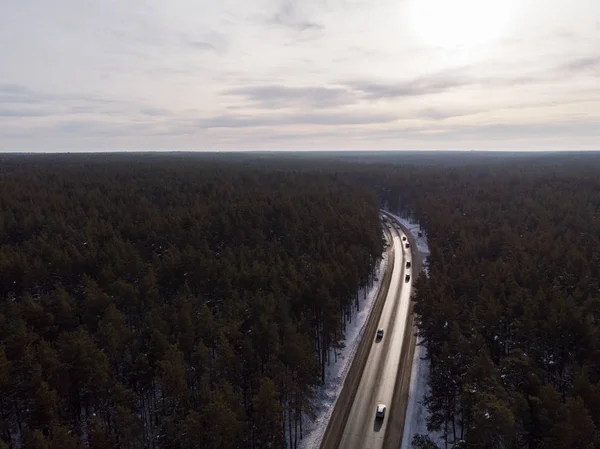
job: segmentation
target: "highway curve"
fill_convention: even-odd
[[[366,339],[371,338],[372,343],[363,372],[342,433],[340,441],[336,445],[333,441],[323,447],[351,449],[383,449],[389,416],[395,412],[390,406],[393,402],[395,389],[410,303],[410,288],[413,281],[405,282],[405,274],[413,271],[405,267],[407,261],[411,260],[411,252],[401,239],[402,233],[392,228],[394,251],[394,269],[378,326],[384,329],[384,338],[377,343],[374,335],[364,335]],[[378,402],[388,405],[385,420],[375,420],[375,412]]]

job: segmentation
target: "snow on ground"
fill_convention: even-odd
[[[378,279],[368,291],[365,298],[364,288],[359,292],[360,304],[360,310],[352,316],[352,323],[347,323],[344,342],[345,347],[338,352],[337,363],[332,355],[330,364],[326,369],[325,381],[324,385],[318,388],[315,398],[315,411],[316,417],[313,422],[305,415],[303,419],[303,430],[304,438],[298,443],[298,449],[315,449],[319,448],[331,415],[347,374],[355,355],[359,343],[364,333],[366,323],[372,309],[373,304],[379,290],[382,278],[388,263],[387,253],[383,253],[383,258],[376,270],[376,278]]]
[[[417,434],[426,435],[436,444],[440,447],[444,447],[444,440],[441,432],[428,432],[427,427],[428,412],[423,404],[424,397],[429,393],[429,362],[425,359],[427,351],[419,337],[415,350],[412,367],[408,401],[401,449],[411,449],[413,436]]]
[[[420,344],[422,339],[418,339],[414,355],[411,373],[408,401],[401,449],[410,449],[413,436],[418,433],[426,435],[427,431],[426,421],[427,417],[427,411],[421,403],[426,394],[428,387],[429,368],[427,361],[422,359],[426,352],[426,348]]]

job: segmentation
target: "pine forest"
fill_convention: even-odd
[[[343,156],[99,154],[95,155],[0,155],[0,449],[208,449],[298,448],[305,420],[312,416],[316,390],[336,349],[343,344],[346,326],[362,306],[357,291],[370,285],[386,245],[379,211],[382,207],[419,223],[429,241],[428,273],[415,281],[414,307],[418,328],[430,367],[430,391],[426,398],[429,431],[444,435],[442,449],[568,449],[600,447],[600,157],[596,155],[542,155],[493,157]],[[438,447],[424,434],[414,440],[414,448]]]

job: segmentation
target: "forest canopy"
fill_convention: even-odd
[[[426,230],[430,249],[428,278],[421,276],[416,283],[415,312],[430,363],[431,391],[425,402],[430,412],[429,429],[441,433],[445,442],[441,447],[523,449],[545,448],[568,449],[600,447],[600,158],[596,155],[545,155],[452,167],[444,166],[380,169],[370,173],[358,170],[355,176],[368,177],[373,185],[377,184],[383,201],[402,215],[413,215]],[[432,447],[421,441],[421,448]]]
[[[384,249],[378,199],[369,188],[337,179],[332,173],[298,173],[290,169],[266,170],[221,160],[164,157],[76,156],[4,156],[0,172],[0,446],[38,448],[235,448],[295,447],[304,411],[310,415],[314,387],[320,383],[333,348],[342,340],[346,322],[356,310],[358,288],[372,281],[372,272]]]
[[[356,290],[367,284],[384,247],[378,210],[382,206],[420,223],[429,241],[428,275],[415,280],[415,313],[431,369],[431,390],[426,401],[430,430],[443,435],[444,448],[553,449],[600,448],[600,158],[596,155],[428,155],[360,154],[348,156],[186,155],[3,156],[0,171],[0,442],[28,448],[267,448],[295,447],[304,412],[310,416],[313,396],[332,350],[342,341],[345,323],[356,309]],[[421,449],[433,447],[425,437],[414,440]]]

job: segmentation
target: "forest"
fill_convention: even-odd
[[[383,207],[420,223],[429,241],[428,275],[415,280],[415,314],[430,366],[429,431],[443,435],[441,449],[583,449],[600,447],[600,157],[596,155],[454,156],[373,156],[366,154],[345,156],[208,155],[204,156],[126,155],[2,156],[0,167],[0,449],[117,448],[295,448],[331,351],[343,343],[344,326],[360,304],[355,292],[372,281],[371,274],[384,248],[378,209]],[[437,448],[426,434],[414,439],[415,449]]]
[[[600,447],[600,157],[597,153],[537,154],[487,154],[443,153],[407,156],[383,152],[374,154],[353,154],[335,169],[342,178],[374,188],[383,207],[419,223],[426,233],[431,253],[427,261],[429,276],[421,276],[415,281],[415,314],[430,366],[430,392],[424,403],[429,412],[428,430],[442,436],[443,444],[438,446],[425,434],[413,439],[414,449],[588,449]],[[304,161],[307,170],[315,169],[314,163]]]
[[[342,340],[346,323],[360,306],[357,290],[372,282],[372,270],[381,258],[384,244],[377,197],[369,187],[337,178],[334,173],[301,173],[289,167],[275,170],[210,158],[193,159],[170,156],[3,155],[0,166],[0,449],[146,448],[150,449],[235,448],[296,448],[305,416],[310,416],[315,386],[321,382],[326,364]]]
[[[445,441],[441,448],[506,449],[583,449],[600,447],[600,158],[596,155],[573,157],[566,155],[545,156],[456,167],[441,166],[381,168],[372,173],[356,170],[354,176],[377,185],[382,199],[392,209],[418,220],[426,230],[431,254],[428,261],[429,277],[421,276],[416,282],[415,312],[430,364],[431,391],[425,401],[429,412],[429,430],[441,433]],[[415,439],[413,447],[427,449],[437,447],[426,437]]]

